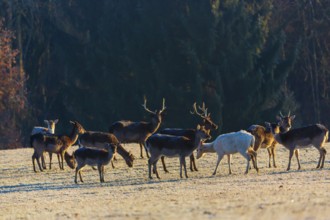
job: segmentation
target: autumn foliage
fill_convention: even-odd
[[[24,117],[25,113],[26,98],[24,88],[25,81],[24,74],[20,74],[19,68],[16,63],[16,58],[18,54],[18,50],[13,48],[12,43],[13,45],[14,36],[13,32],[9,30],[4,27],[4,21],[0,19],[0,90],[0,149],[7,148],[14,148],[21,145],[21,130],[19,125],[19,121]]]

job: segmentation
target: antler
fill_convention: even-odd
[[[281,118],[282,118],[286,117],[284,116],[283,115],[280,110],[280,114],[279,112]]]
[[[147,108],[146,105],[147,100],[145,96],[144,99],[144,104],[142,104],[142,105],[146,111],[150,113],[154,114],[156,113],[152,111]]]
[[[191,114],[196,114],[201,117],[204,118],[208,117],[207,110],[207,108],[205,108],[205,104],[204,101],[202,107],[198,106],[199,109],[202,110],[203,113],[199,113],[197,109],[197,106],[196,101],[193,105],[193,110],[195,111],[190,111]]]
[[[161,113],[166,109],[165,102],[165,98],[163,98],[162,109],[158,112]]]
[[[289,109],[288,117],[290,117],[291,111]]]

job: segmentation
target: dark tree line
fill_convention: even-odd
[[[15,55],[18,72],[23,85],[18,90],[21,97],[25,98],[23,111],[9,119],[16,127],[15,133],[20,137],[15,142],[24,142],[33,125],[39,124],[45,119],[60,118],[58,130],[66,132],[69,120],[74,119],[80,121],[87,129],[106,130],[111,123],[120,119],[149,120],[141,106],[145,95],[148,100],[148,106],[155,109],[160,108],[163,96],[166,100],[167,114],[164,120],[164,127],[194,127],[197,120],[189,112],[194,102],[206,103],[214,121],[220,125],[219,133],[243,129],[252,124],[275,120],[275,115],[281,111],[285,114],[289,111],[297,115],[297,124],[321,122],[328,125],[327,112],[330,108],[329,91],[329,16],[330,6],[328,1],[315,1],[300,0],[286,1],[263,0],[253,1],[223,0],[199,1],[195,0],[175,1],[148,1],[144,0],[96,1],[81,0],[63,1],[21,0],[2,0],[0,4],[0,16],[4,18],[4,28],[12,31],[16,38],[12,40],[11,46],[21,52]],[[7,131],[4,126],[0,132]]]

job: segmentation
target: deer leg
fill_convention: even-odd
[[[74,181],[77,185],[78,181],[77,183],[77,176],[79,172],[80,181],[83,182],[82,179],[81,175],[81,171],[82,167],[78,165],[76,168],[75,173],[75,177]]]
[[[36,158],[40,171],[42,172],[43,170],[40,163],[40,157],[38,154]]]
[[[49,164],[49,169],[51,170],[52,157],[52,153],[50,152],[48,152],[50,161]]]
[[[81,171],[80,169],[79,171],[79,175],[81,183],[82,182],[84,182],[82,178]]]
[[[180,163],[181,165],[182,163],[181,169],[182,167],[182,165],[185,173],[185,177],[188,178],[187,171],[186,163],[185,158],[183,155],[181,158],[180,156]],[[180,171],[180,175],[182,179],[182,174],[181,170],[182,172],[182,168]]]
[[[254,158],[255,168],[258,174],[259,172],[258,163],[257,156],[257,152],[255,152],[255,154],[250,157],[253,158]]]
[[[149,179],[153,179],[151,175],[151,165],[153,165],[153,169],[158,179],[159,178],[160,178],[158,174],[157,168],[156,166],[156,162],[157,162],[159,158],[156,158],[150,157],[148,161],[149,178]]]
[[[231,165],[231,154],[228,154],[227,156],[228,160],[229,174],[232,174]]]
[[[190,170],[193,171],[198,171],[198,170],[196,166],[196,162],[193,152],[190,156]]]
[[[161,159],[162,165],[165,173],[169,173],[169,172],[166,167],[165,161],[164,160],[164,156],[162,156]]]
[[[113,169],[115,169],[114,163],[112,159],[111,161],[111,164]]]
[[[276,157],[275,153],[276,155],[275,147],[276,146],[272,147],[271,151],[272,150],[273,163],[273,167],[276,168],[277,168],[276,161]]]
[[[61,161],[61,169],[64,170],[64,163],[63,160],[64,162],[64,157],[65,151],[63,150],[60,155]]]
[[[151,157],[148,161],[148,167],[149,175],[149,179],[153,179],[151,175]]]
[[[297,159],[298,165],[298,170],[302,169],[301,168],[299,157],[299,149],[296,149],[295,152],[294,152]]]
[[[41,160],[43,169],[46,169],[46,165],[44,155],[44,153],[42,153],[41,156]]]
[[[217,171],[217,169],[223,157],[223,155],[218,155],[218,158],[216,166],[214,171],[212,175],[215,176]]]
[[[157,159],[153,165],[155,172],[157,178],[160,179],[159,172],[158,174],[157,164],[158,160]]]
[[[147,157],[148,158],[150,158],[148,150],[146,147],[146,142],[143,142],[142,144],[145,150]]]
[[[270,148],[267,148],[268,153],[269,157],[269,166],[267,167],[271,168],[272,166],[271,165],[271,161],[272,153]]]
[[[290,149],[289,157],[289,161],[287,169],[288,172],[290,170],[291,162],[292,156],[293,158],[294,149]]]
[[[143,158],[144,158],[143,155],[142,145],[143,144],[139,143],[140,147],[140,157]]]
[[[326,152],[325,148],[322,147],[323,155],[322,163],[320,168],[322,169],[324,166],[325,158],[327,151]]]
[[[105,166],[103,164],[102,169],[102,174],[103,182],[105,182],[104,177],[104,171],[105,167],[104,169]]]
[[[57,153],[57,156],[59,167],[61,167],[60,160],[60,154]]]
[[[320,155],[318,164],[316,168],[323,168],[324,164],[325,157],[326,151],[323,147],[321,147],[317,150],[319,150]]]
[[[33,169],[35,173],[36,172],[37,172],[35,167],[36,153],[35,151],[32,156]]]
[[[77,166],[75,173],[74,183],[75,182],[77,185],[77,175],[79,171],[79,168]]]
[[[98,168],[100,179],[101,184],[103,182],[102,173],[102,166],[100,165],[98,165]]]

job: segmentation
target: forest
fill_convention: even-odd
[[[43,125],[44,119],[59,119],[56,132],[68,133],[70,128],[69,120],[77,120],[88,130],[107,131],[110,125],[117,120],[149,121],[149,117],[141,105],[146,96],[148,109],[159,109],[165,99],[166,113],[161,127],[194,128],[198,119],[190,114],[194,101],[201,105],[204,101],[213,121],[219,125],[218,134],[247,128],[253,124],[262,124],[266,121],[274,121],[279,113],[296,115],[293,127],[317,123],[330,126],[330,47],[330,0],[211,0],[207,1],[189,0],[148,1],[144,0],[59,0],[55,1],[35,0],[0,0],[0,130],[0,150],[27,146],[32,126]]]

